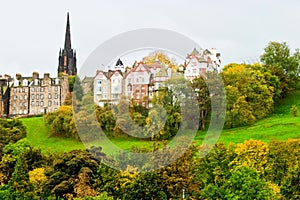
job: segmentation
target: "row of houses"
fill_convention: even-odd
[[[13,78],[8,75],[0,76],[0,117],[9,117],[31,115],[43,114],[56,111],[63,103],[66,96],[68,92],[68,78],[66,74],[59,78],[51,78],[49,73],[45,73],[43,77],[39,77],[39,73],[33,72],[32,76],[26,77],[22,77],[21,74],[16,74],[16,78]]]
[[[110,67],[106,70],[98,70],[93,80],[94,103],[102,107],[105,104],[117,104],[123,95],[137,104],[147,107],[151,106],[149,103],[162,85],[166,81],[174,75],[174,70],[169,67],[169,66],[162,63],[157,59],[152,65],[148,65],[142,62],[137,63],[131,68],[125,67],[119,58],[115,66]],[[186,58],[184,64],[178,67],[176,74],[181,73],[185,79],[192,81],[195,78],[201,76],[206,77],[206,71],[219,70],[221,62],[220,59],[220,53],[216,53],[216,49],[198,51],[195,48]]]

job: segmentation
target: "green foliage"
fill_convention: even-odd
[[[226,127],[230,128],[253,123],[258,119],[264,118],[273,111],[273,107],[274,101],[273,99],[276,86],[278,84],[278,80],[273,76],[270,73],[267,69],[259,65],[231,64],[224,67],[222,74],[224,81],[227,99],[227,106]]]
[[[95,158],[89,153],[87,151],[75,150],[70,152],[59,155],[56,155],[46,173],[47,179],[44,190],[53,194],[57,197],[64,198],[68,198],[88,196],[96,196],[96,191],[92,186],[93,182],[92,177],[96,173],[99,166],[100,161]]]
[[[295,117],[299,116],[298,115],[298,107],[296,105],[292,105],[291,110],[292,115]]]
[[[270,188],[268,187],[268,183],[263,179],[260,178],[257,172],[251,168],[245,167],[240,168],[242,169],[234,170],[232,173],[229,179],[224,185],[225,194],[224,199],[274,199],[274,195]]]
[[[1,157],[2,148],[9,143],[14,143],[23,138],[26,137],[26,129],[25,127],[20,120],[16,119],[11,120],[1,119],[0,120],[0,155]]]
[[[74,85],[76,76],[70,76],[69,74],[68,79],[69,91],[72,92],[73,92]]]
[[[290,49],[285,42],[282,43],[271,41],[264,50],[264,52],[261,56],[261,60],[270,70],[272,74],[277,76],[280,81],[279,84],[279,91],[280,97],[285,97],[291,90],[295,89],[297,84],[299,80],[300,64],[300,55],[299,50],[296,50],[294,54],[292,54]]]
[[[51,135],[56,136],[60,136],[73,138],[78,140],[79,139],[75,125],[75,122],[73,116],[73,111],[71,106],[61,106],[56,112],[52,113],[48,113],[48,114],[44,116],[45,123],[49,126],[51,131]]]
[[[211,109],[211,101],[209,91],[204,78],[203,77],[199,77],[199,78],[194,79],[192,83],[192,86],[196,93],[199,107],[200,112],[201,130],[205,130],[206,128],[206,124],[209,119],[207,119],[209,115],[209,113]]]

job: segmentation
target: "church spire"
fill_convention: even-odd
[[[66,27],[65,40],[64,49],[60,50],[59,55],[58,74],[58,75],[61,73],[66,73],[69,75],[75,75],[77,74],[76,61],[76,53],[74,53],[74,51],[71,46],[71,40],[70,25],[69,12],[67,15],[67,22]]]
[[[67,21],[66,30],[65,41],[65,45],[64,49],[68,51],[69,50],[71,50],[71,40],[70,27],[69,12],[67,14]]]

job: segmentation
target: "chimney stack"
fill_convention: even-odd
[[[33,80],[38,79],[39,79],[39,73],[37,72],[33,72],[32,76]]]
[[[44,79],[49,79],[50,78],[50,74],[48,73],[44,73]]]
[[[16,75],[16,79],[19,80],[20,80],[22,76],[20,75],[22,74],[18,73]]]

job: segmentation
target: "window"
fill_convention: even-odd
[[[51,100],[52,96],[49,92],[48,97],[49,100],[50,98]]]
[[[41,106],[44,106],[44,102],[42,100],[40,103]]]
[[[37,101],[36,104],[36,106],[39,106],[39,101]]]
[[[44,95],[42,93],[40,96],[40,99],[44,99]]]
[[[126,90],[131,91],[132,91],[132,86],[130,85],[128,85],[128,89]]]
[[[27,107],[27,102],[26,103],[25,101],[24,106]]]
[[[33,87],[31,88],[31,92],[34,92],[35,91]]]
[[[16,94],[15,96],[14,94],[14,100],[18,99],[17,98]]]
[[[15,89],[14,87],[13,92],[16,93],[17,91],[16,87]]]
[[[14,107],[16,107],[16,103],[14,101],[13,106]]]
[[[50,101],[48,101],[48,106],[52,106],[52,102]]]
[[[39,87],[37,87],[36,90],[36,92],[39,92]]]
[[[40,91],[43,92],[44,92],[44,87],[41,87]]]
[[[37,93],[36,97],[37,101],[39,99],[39,95]]]
[[[57,99],[58,98],[58,94],[56,93],[55,92],[54,98]]]
[[[19,106],[22,107],[22,102],[21,103],[20,101]]]
[[[56,86],[55,89],[55,91],[58,91],[58,86]]]
[[[33,93],[31,98],[34,99],[34,95]]]
[[[33,100],[31,103],[31,106],[34,106],[35,104],[35,102]]]
[[[52,90],[52,87],[50,85],[49,87],[49,92],[53,91]]]
[[[21,93],[22,92],[22,88],[19,88],[19,92]]]

